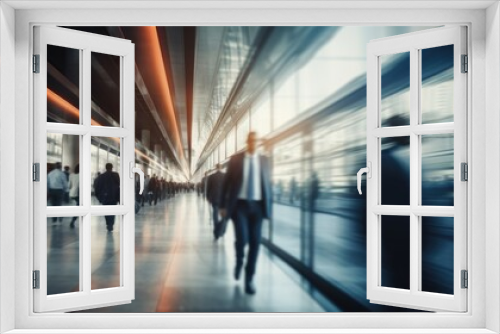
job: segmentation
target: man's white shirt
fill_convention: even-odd
[[[254,197],[253,200],[262,200],[261,187],[260,165],[260,161],[259,154],[256,152],[252,155],[246,152],[244,157],[243,168],[243,176],[242,185],[240,191],[238,195],[238,199],[247,200],[248,190],[248,177],[250,161],[253,160],[253,185],[254,189],[253,193]]]
[[[68,191],[68,183],[67,179],[66,174],[59,169],[54,169],[48,174],[47,179],[47,185],[48,189],[61,189],[65,191]]]

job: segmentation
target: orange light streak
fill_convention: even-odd
[[[143,27],[145,34],[144,44],[149,46],[150,50],[149,55],[150,64],[152,67],[155,74],[154,87],[160,91],[163,98],[163,102],[168,120],[174,131],[175,141],[177,149],[181,156],[184,157],[179,132],[177,125],[171,92],[170,92],[166,75],[166,71],[163,60],[161,47],[159,41],[159,37],[155,26],[149,26],[147,27]]]
[[[47,88],[47,98],[49,102],[54,104],[68,114],[79,118],[80,112],[78,109],[59,95]],[[135,148],[135,153],[140,155],[147,159],[148,161],[152,162],[151,158],[139,150]],[[91,125],[96,126],[101,126],[101,124],[95,120],[91,120]],[[120,138],[111,137],[110,139],[115,142],[120,143]]]
[[[65,112],[79,119],[80,113],[79,109],[74,106],[59,95],[54,92],[51,89],[47,89],[47,98],[48,102],[52,103]],[[91,125],[100,126],[102,125],[95,120],[91,120]]]

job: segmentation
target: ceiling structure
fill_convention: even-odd
[[[337,32],[337,27],[259,27],[255,26],[199,27],[164,27],[148,26],[108,27],[88,26],[67,28],[131,40],[135,44],[136,106],[136,153],[165,167],[171,175],[186,180],[190,180],[212,151],[222,142],[241,115],[248,111],[271,81],[278,82],[310,57],[313,51]],[[119,57],[106,57],[95,55],[92,62],[92,118],[95,124],[115,126],[119,119],[117,103],[110,103],[111,96],[119,96]],[[48,74],[57,90],[49,101],[77,117],[78,101],[77,74],[73,73],[78,57],[70,63],[66,54],[62,53],[53,59],[54,69]]]

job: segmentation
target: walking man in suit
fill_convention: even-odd
[[[117,205],[120,200],[120,178],[119,174],[113,171],[113,165],[110,163],[106,163],[105,168],[106,168],[106,172],[100,175],[97,179],[95,185],[95,194],[99,201],[103,205]],[[111,216],[105,216],[106,224],[108,232],[112,232],[115,220],[115,216],[113,215]]]
[[[234,272],[235,280],[239,279],[243,265],[246,244],[249,246],[245,269],[245,293],[255,295],[256,289],[253,281],[261,239],[262,219],[271,217],[272,193],[269,162],[267,157],[260,154],[256,151],[258,138],[256,132],[251,131],[247,136],[247,150],[232,157],[229,162],[221,193],[220,206],[220,213],[222,217],[229,217],[233,220],[235,231],[236,266]]]
[[[218,232],[219,222],[219,207],[221,192],[224,180],[225,175],[222,171],[222,164],[216,164],[217,171],[211,175],[207,177],[207,199],[212,206],[213,212],[213,228],[214,238],[216,239],[220,236]]]

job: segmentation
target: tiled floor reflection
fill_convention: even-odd
[[[232,276],[234,263],[233,232],[231,224],[224,238],[215,243],[213,239],[209,205],[194,193],[180,194],[173,198],[159,202],[157,206],[150,206],[146,204],[136,216],[136,299],[130,304],[90,310],[85,312],[249,312],[320,312],[324,311],[321,307],[309,294],[281,269],[266,249],[262,246],[255,280],[257,291],[257,295],[249,296],[244,293],[243,280],[236,282]],[[114,264],[109,259],[99,267]],[[107,232],[103,230],[103,239]]]

